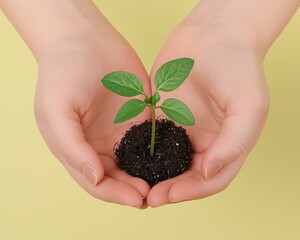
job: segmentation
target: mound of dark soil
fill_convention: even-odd
[[[185,171],[190,167],[193,153],[192,146],[184,128],[176,126],[173,121],[163,119],[163,120],[156,120],[156,128],[155,151],[153,158],[150,155],[151,123],[151,121],[146,121],[138,125],[134,125],[127,131],[119,144],[115,147],[114,152],[119,162],[119,167],[132,176],[141,178],[148,182],[152,186],[160,182],[179,175]]]

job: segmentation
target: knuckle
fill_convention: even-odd
[[[71,151],[69,147],[63,147],[61,151],[61,155],[62,159],[66,161],[66,162],[72,166],[73,164],[72,156]]]
[[[247,148],[247,146],[246,142],[242,142],[235,144],[233,149],[231,158],[232,160],[233,161],[237,160],[242,154],[246,152]]]
[[[254,101],[253,99],[253,105],[252,103],[254,113],[258,115],[263,115],[267,114],[269,110],[270,104],[269,96],[259,96],[261,97],[257,97]]]
[[[34,106],[34,111],[36,119],[45,119],[45,120],[49,117],[53,115],[54,114],[52,114],[55,108],[55,105],[53,99],[45,98],[38,98],[40,99],[35,99]]]

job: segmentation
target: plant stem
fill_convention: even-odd
[[[156,128],[156,122],[155,107],[156,109],[155,105],[151,104],[150,106],[152,115],[152,122],[151,137],[150,152],[150,156],[153,157],[154,153],[155,138]]]

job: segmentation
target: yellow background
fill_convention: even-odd
[[[33,99],[37,74],[37,67],[34,59],[28,49],[4,15],[0,12],[0,240],[30,240],[79,239],[120,239],[139,240],[182,239],[281,240],[285,239],[294,240],[300,239],[300,60],[300,14],[299,10],[270,50],[265,61],[265,69],[271,95],[271,110],[265,129],[259,142],[236,179],[224,192],[206,199],[142,211],[103,202],[88,195],[71,179],[57,160],[50,154],[37,129],[33,114]],[[136,50],[149,70],[168,32],[183,18],[196,3],[196,0],[153,0],[149,1],[133,0],[127,1],[97,0],[97,4],[116,27],[126,37]]]

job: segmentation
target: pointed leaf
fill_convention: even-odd
[[[135,75],[134,74],[122,71],[118,71],[107,74],[106,77],[105,75],[101,81],[106,88],[119,95],[129,97],[138,95],[144,93],[143,88],[142,81]]]
[[[145,108],[146,107],[146,103],[140,100],[136,99],[133,99],[128,101],[124,104],[122,106],[119,110],[115,118],[114,123],[120,123],[130,119],[136,116],[142,112]]]
[[[154,80],[156,88],[156,90],[159,90],[167,92],[172,91],[176,89],[185,81],[193,67],[194,64],[194,60],[189,58],[179,58],[181,59],[176,59],[168,62],[162,65],[157,71]]]
[[[195,120],[193,115],[189,108],[184,103],[177,99],[171,98],[166,100],[165,100],[160,108],[161,108],[164,113],[171,119],[178,123],[186,126],[190,126],[195,124]]]

